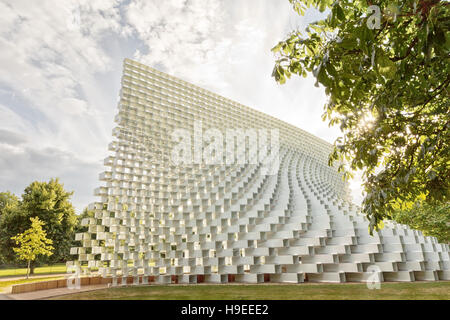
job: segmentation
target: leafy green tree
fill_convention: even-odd
[[[6,192],[0,192],[0,218],[3,214],[3,213],[9,210],[16,208],[19,204],[19,198],[12,193],[8,191]]]
[[[48,182],[32,182],[23,192],[21,205],[23,210],[29,217],[37,217],[46,224],[44,228],[47,233],[49,238],[53,240],[55,248],[52,259],[47,259],[46,262],[53,263],[67,260],[70,256],[70,248],[73,242],[74,232],[77,222],[77,217],[74,209],[70,201],[73,192],[67,192],[62,184],[60,184],[58,179],[52,179]]]
[[[31,228],[11,238],[19,247],[13,248],[19,259],[27,262],[27,274],[26,278],[29,279],[30,270],[30,266],[31,262],[36,260],[37,256],[41,255],[50,256],[53,254],[52,251],[54,249],[51,245],[53,241],[47,238],[46,232],[44,231],[42,227],[45,224],[38,219],[40,218],[30,218],[31,224]]]
[[[22,210],[21,210],[19,198],[10,192],[2,192],[0,195],[0,264],[11,264],[16,262],[16,256],[12,249],[15,243],[11,238],[12,236],[24,231],[29,222],[29,220]]]
[[[13,251],[14,243],[11,239],[12,236],[23,232],[30,227],[30,217],[37,217],[45,223],[44,229],[49,237],[53,241],[55,249],[54,254],[50,257],[44,256],[31,262],[31,274],[36,264],[43,263],[53,263],[67,260],[70,256],[70,249],[73,243],[75,228],[77,224],[77,217],[70,201],[72,193],[65,191],[63,185],[59,183],[58,179],[53,179],[48,182],[33,182],[24,191],[21,202],[14,196],[2,194],[3,198],[0,197],[0,204],[3,199],[10,199],[4,210],[0,209],[1,214],[0,219],[0,255],[3,259],[3,263],[17,263],[17,258]]]
[[[293,74],[305,76],[310,72],[324,88],[329,99],[324,108],[323,121],[328,120],[330,125],[339,125],[344,136],[336,140],[334,150],[330,156],[330,165],[338,159],[345,178],[350,177],[355,170],[362,170],[366,196],[363,202],[363,209],[370,221],[370,232],[378,228],[379,222],[386,218],[391,219],[397,205],[411,206],[423,196],[429,205],[448,201],[450,194],[450,113],[450,7],[448,1],[430,0],[339,1],[327,0],[290,0],[297,12],[303,16],[306,9],[312,6],[327,14],[326,18],[308,25],[304,34],[296,30],[272,49],[277,56],[273,76],[281,85]]]
[[[414,229],[421,230],[426,235],[435,237],[442,243],[450,243],[450,203],[441,204],[434,206],[425,203],[423,204],[417,204],[409,209],[402,209],[400,208],[395,211],[393,215],[393,219],[398,222],[409,226]]]

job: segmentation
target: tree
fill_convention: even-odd
[[[0,193],[0,264],[14,263],[16,260],[16,256],[12,249],[14,246],[14,241],[10,239],[12,236],[24,231],[29,224],[29,220],[20,208],[20,199],[10,192]]]
[[[425,203],[421,205],[419,203],[410,209],[403,210],[399,208],[393,213],[393,219],[398,222],[410,226],[411,228],[423,231],[424,235],[429,236],[433,236],[437,238],[440,243],[450,243],[450,203],[441,204],[434,206]]]
[[[327,17],[308,26],[304,37],[300,31],[293,31],[287,38],[272,49],[278,55],[273,75],[281,85],[293,74],[306,76],[309,71],[316,77],[317,85],[322,84],[329,99],[324,108],[323,121],[328,120],[330,125],[339,125],[343,135],[335,141],[334,150],[330,156],[330,164],[340,160],[339,170],[344,173],[344,178],[349,178],[354,170],[362,170],[366,195],[363,201],[363,209],[370,221],[370,232],[378,229],[379,222],[386,218],[392,219],[397,205],[411,208],[422,196],[429,205],[448,202],[450,195],[450,113],[450,96],[449,92],[450,74],[450,10],[448,1],[430,0],[339,1],[327,0],[290,0],[297,12],[303,16],[306,9],[314,5],[322,12],[328,11]]]
[[[8,191],[6,192],[0,192],[0,218],[3,214],[3,213],[7,211],[17,207],[19,204],[19,198],[12,193]]]
[[[53,241],[55,249],[53,254],[50,258],[46,256],[40,258],[32,262],[31,267],[31,274],[36,264],[43,263],[53,263],[67,260],[70,256],[70,249],[73,245],[74,233],[77,222],[77,217],[70,201],[72,193],[64,190],[64,186],[59,183],[58,179],[53,179],[48,182],[33,182],[24,191],[21,202],[16,196],[0,194],[0,205],[1,207],[2,199],[9,199],[9,204],[3,211],[0,206],[0,254],[3,260],[2,263],[14,263],[18,260],[13,250],[14,243],[10,238],[19,233],[23,232],[30,227],[30,217],[37,217],[45,223],[44,229],[49,237]]]
[[[38,219],[40,218],[30,218],[31,224],[31,228],[11,238],[19,247],[13,249],[18,256],[20,260],[27,261],[27,279],[29,278],[30,270],[30,265],[31,261],[35,261],[38,255],[52,256],[52,250],[54,249],[51,245],[53,241],[47,238],[46,232],[41,227],[45,224]]]
[[[58,179],[52,179],[48,182],[33,182],[24,191],[21,205],[24,212],[31,217],[37,217],[45,223],[45,229],[50,239],[52,239],[55,245],[54,255],[45,262],[53,263],[67,260],[70,256],[70,249],[74,235],[74,229],[77,223],[77,217],[74,209],[70,201],[73,192],[69,192],[65,191],[64,186],[60,184]]]

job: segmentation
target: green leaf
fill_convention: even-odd
[[[334,8],[335,8],[336,12],[336,15],[339,21],[341,21],[341,22],[345,20],[345,16],[344,12],[342,8],[339,4],[336,4]]]
[[[376,55],[376,59],[377,69],[380,74],[387,78],[392,78],[395,76],[397,68],[396,67],[395,63],[389,59],[390,58],[386,56],[383,51],[377,51]]]

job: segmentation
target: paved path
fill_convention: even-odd
[[[96,290],[103,289],[107,288],[107,285],[94,285],[90,286],[87,286],[80,289],[56,288],[58,289],[43,290],[25,293],[11,295],[7,295],[7,298],[14,300],[39,300],[64,295],[77,293]],[[0,297],[1,300],[1,294]]]
[[[9,295],[4,294],[0,294],[0,301],[3,300],[14,300],[10,297],[9,296]]]

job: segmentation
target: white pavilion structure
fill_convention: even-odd
[[[439,280],[450,280],[449,246],[404,225],[388,221],[382,230],[369,236],[368,221],[350,201],[347,188],[336,168],[328,166],[328,156],[332,149],[330,144],[294,126],[134,61],[126,59],[124,63],[121,94],[112,141],[109,146],[111,154],[104,162],[106,169],[100,176],[101,186],[94,191],[99,200],[88,207],[95,213],[94,217],[82,220],[88,231],[75,236],[82,246],[70,249],[75,258],[72,264],[85,266],[113,279],[133,277],[135,284],[164,283],[291,282],[345,282]]]

